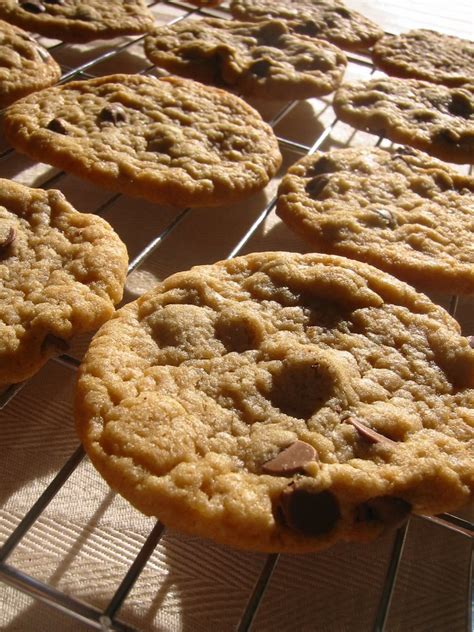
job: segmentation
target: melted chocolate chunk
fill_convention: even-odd
[[[451,114],[467,119],[473,114],[473,105],[467,94],[460,92],[454,92],[451,98],[451,101],[448,106],[448,109]]]
[[[263,59],[259,59],[254,62],[250,65],[248,70],[252,74],[262,78],[268,76],[268,72],[271,66],[270,62]]]
[[[320,175],[334,172],[336,168],[336,165],[333,160],[332,160],[326,156],[321,156],[318,160],[308,167],[306,174],[308,176],[316,176]]]
[[[397,224],[396,220],[392,212],[387,209],[377,209],[372,212],[374,212],[376,221],[378,225],[385,227],[391,228],[395,228]]]
[[[343,7],[335,7],[332,11],[340,16],[344,18],[350,19],[351,18],[351,14],[350,11]]]
[[[173,143],[171,139],[164,137],[159,137],[157,138],[149,139],[147,143],[147,151],[151,152],[160,153],[168,153],[169,150]]]
[[[127,117],[125,110],[119,105],[113,104],[105,106],[100,112],[99,115],[99,120],[102,122],[110,122],[116,125],[122,122],[125,122]]]
[[[60,118],[55,118],[50,121],[47,126],[47,129],[56,133],[67,135],[67,129],[66,129],[64,120]]]
[[[441,129],[435,133],[433,137],[435,141],[441,142],[450,145],[458,143],[458,138],[455,132],[450,129]]]
[[[411,504],[401,498],[386,496],[380,496],[369,500],[357,507],[355,516],[357,522],[380,522],[389,527],[399,527],[407,520],[411,511]]]
[[[47,61],[51,59],[49,52],[42,47],[40,46],[36,46],[36,51],[43,61]]]
[[[329,178],[323,175],[319,175],[312,178],[306,185],[305,190],[311,197],[316,198],[322,191],[329,182]]]
[[[45,12],[46,10],[42,3],[37,0],[29,0],[20,3],[20,7],[26,11],[35,14],[39,14]]]
[[[325,534],[331,531],[341,516],[338,502],[333,493],[327,490],[320,492],[316,492],[306,489],[297,487],[295,483],[291,483],[283,492],[280,499],[280,507],[283,518],[286,524],[290,527],[308,536],[315,536]]]
[[[361,437],[374,444],[377,443],[385,443],[394,444],[395,442],[374,430],[359,420],[354,417],[348,417],[343,421],[346,423],[350,423],[357,431]]]
[[[43,355],[61,355],[69,350],[69,346],[68,342],[61,338],[49,333],[44,337],[41,347],[41,351]]]
[[[432,176],[435,183],[438,188],[442,191],[453,190],[454,188],[453,182],[450,176],[444,172],[440,171],[432,175]]]
[[[405,156],[416,156],[417,154],[416,150],[410,147],[404,146],[400,146],[395,150],[394,155],[394,159],[398,158],[402,158]]]
[[[317,459],[317,454],[312,445],[302,441],[296,441],[281,452],[273,459],[263,464],[262,469],[265,473],[277,475],[291,475],[297,473],[304,472],[304,466]]]
[[[305,35],[312,36],[317,36],[321,29],[319,25],[313,20],[306,20],[306,21],[297,26],[295,29],[296,32]]]
[[[2,253],[12,244],[16,237],[16,231],[14,227],[10,227],[10,228],[6,237],[3,241],[0,241],[0,253]]]

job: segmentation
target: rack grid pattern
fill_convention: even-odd
[[[165,531],[165,527],[157,521],[106,607],[99,609],[38,580],[9,563],[9,558],[49,504],[56,496],[85,457],[84,449],[79,446],[49,483],[0,548],[0,580],[5,583],[57,609],[95,629],[125,631],[130,632],[135,629],[120,620],[120,609]],[[385,582],[380,588],[379,605],[374,617],[372,629],[377,632],[385,630],[407,535],[407,525],[396,532],[390,558],[387,562]],[[243,632],[251,628],[279,560],[280,555],[272,554],[266,558],[237,625],[238,632]],[[94,70],[100,63],[119,61],[119,55],[142,41],[144,37],[134,37],[77,65],[64,66],[61,82],[94,76]],[[137,270],[158,249],[190,213],[190,209],[183,209],[178,211],[169,223],[142,248],[129,264],[129,274]],[[285,137],[278,137],[281,147],[295,154],[297,158],[303,155],[312,153],[325,145],[338,120],[334,119],[324,126],[314,141],[307,145]],[[251,224],[243,233],[235,235],[235,244],[228,253],[229,258],[240,254],[274,208],[275,200],[273,196],[256,215]],[[420,517],[471,541],[474,531],[473,524],[467,520],[450,514],[434,517]],[[170,1],[165,4],[180,10],[182,14],[167,23],[208,15],[226,18],[226,9],[215,10],[194,8],[180,2]],[[24,384],[9,386],[0,396],[0,409],[6,409],[21,391]],[[274,129],[297,105],[294,101],[283,104],[268,121]],[[473,601],[471,576],[466,597],[466,628],[471,630]],[[66,354],[52,360],[68,367],[74,372],[80,363],[75,357]],[[350,64],[371,68],[371,63],[367,58],[357,55],[349,55]],[[109,199],[93,211],[99,215],[120,198],[120,194],[110,195]],[[65,174],[61,172],[54,175],[41,184],[45,188],[52,188]],[[455,317],[459,299],[454,295],[449,302],[449,312]],[[2,162],[12,154],[13,149],[5,149],[0,155],[0,176]],[[145,74],[158,72],[152,64],[138,71]],[[66,44],[58,43],[49,47],[53,54]],[[149,3],[151,9],[160,3],[156,0]],[[373,141],[377,146],[383,142],[383,137]]]

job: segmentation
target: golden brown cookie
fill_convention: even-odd
[[[151,29],[155,20],[143,0],[3,0],[0,3],[0,18],[21,27],[48,37],[60,39],[69,42],[84,42],[101,38],[112,38],[122,35],[141,34]]]
[[[474,163],[474,84],[457,88],[453,88],[413,79],[380,78],[340,86],[334,96],[333,107],[338,117],[343,121],[359,129],[382,135],[395,142],[409,145],[425,151],[432,155],[447,161],[457,163]]]
[[[400,77],[410,77],[451,86],[457,86],[474,81],[474,43],[460,38],[425,29],[418,29],[397,35],[386,35],[377,42],[372,51],[374,63],[388,74]]]
[[[37,90],[47,87],[55,83],[61,76],[61,69],[47,50],[25,32],[20,29],[0,20],[0,108],[7,106],[17,99]]]
[[[7,140],[18,150],[32,157],[85,178],[101,186],[156,202],[180,206],[199,206],[231,203],[262,189],[277,170],[281,161],[277,140],[272,130],[255,110],[238,97],[227,92],[192,81],[175,77],[159,79],[140,75],[112,75],[89,80],[69,83],[37,93],[18,102],[9,108],[4,117],[4,129]]]
[[[319,549],[341,540],[369,540],[406,519],[410,513],[434,513],[454,509],[470,499],[474,485],[474,350],[460,334],[458,324],[444,311],[409,286],[371,266],[335,256],[262,252],[172,275],[147,294],[120,310],[95,336],[80,368],[76,399],[77,429],[92,462],[110,485],[146,514],[158,516],[165,525],[239,547],[264,551],[302,552]]]
[[[404,280],[427,288],[459,293],[474,294],[474,253],[473,232],[474,210],[474,178],[460,174],[441,162],[411,148],[400,148],[393,153],[377,148],[361,147],[337,150],[327,153],[317,152],[300,160],[291,167],[281,182],[278,193],[277,214],[318,251],[342,255],[372,264]]]
[[[345,55],[337,48],[326,42],[290,33],[290,26],[283,21],[277,20],[255,23],[210,19],[188,20],[159,28],[145,39],[145,52],[153,63],[170,71],[209,84],[233,88],[243,95],[286,100],[290,94],[292,99],[304,99],[327,94],[334,91],[341,81],[347,62]]]
[[[252,21],[273,18],[296,21],[293,27],[295,32],[312,37],[326,40],[349,51],[363,51],[371,47],[383,34],[382,29],[373,22],[359,13],[347,7],[341,2],[327,2],[319,0],[232,0],[230,6],[231,13],[236,19]]]
[[[127,249],[106,221],[94,215],[77,212],[66,200],[60,191],[33,189],[1,178],[0,199],[0,384],[16,383],[30,377],[53,355],[64,352],[68,347],[67,341],[74,335],[96,329],[113,314],[115,304],[121,300],[127,267]]]

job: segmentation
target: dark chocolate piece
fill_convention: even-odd
[[[54,118],[48,123],[47,128],[49,130],[60,134],[67,135],[67,129],[66,129],[64,120],[60,118]]]
[[[307,183],[305,188],[308,194],[312,197],[317,197],[322,191],[329,182],[329,178],[323,175],[319,175],[314,177]]]
[[[125,122],[127,117],[124,109],[119,105],[115,104],[111,104],[104,107],[99,114],[99,118],[101,122],[110,122],[116,125],[121,122]]]
[[[279,506],[285,522],[288,526],[308,536],[314,536],[326,534],[332,530],[341,516],[338,502],[333,493],[327,490],[316,492],[302,487],[298,487],[296,483],[292,483],[282,492]]]
[[[20,3],[20,7],[26,11],[35,14],[39,14],[45,12],[46,10],[43,4],[37,0],[28,0]]]
[[[3,242],[0,242],[0,253],[7,249],[8,246],[15,240],[16,236],[16,231],[14,227],[10,227],[9,231],[6,237]]]
[[[379,496],[371,499],[363,503],[356,508],[356,520],[367,522],[380,522],[389,527],[399,527],[407,520],[411,511],[411,504],[400,498],[388,496]]]
[[[250,73],[262,78],[268,76],[268,72],[271,66],[270,62],[266,60],[262,59],[258,59],[249,66],[249,71]]]

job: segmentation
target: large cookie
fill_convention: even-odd
[[[456,163],[474,163],[474,85],[452,88],[415,79],[379,78],[340,86],[335,94],[333,104],[335,112],[342,120],[357,128],[385,136],[392,141],[413,146],[439,158]]]
[[[7,139],[16,149],[34,158],[88,179],[101,186],[156,202],[182,206],[216,205],[236,201],[263,188],[279,167],[281,158],[276,137],[257,112],[241,99],[227,92],[192,81],[173,77],[159,79],[138,75],[112,75],[85,81],[74,82],[42,91],[18,102],[9,108],[4,117],[4,128]]]
[[[298,33],[321,39],[327,40],[344,49],[351,51],[368,50],[383,34],[382,29],[370,20],[359,13],[345,6],[340,2],[327,2],[319,0],[232,0],[230,6],[231,13],[236,19],[250,21],[274,18],[297,21],[293,28]]]
[[[404,520],[411,512],[424,514],[452,510],[469,499],[474,488],[474,351],[449,314],[407,285],[371,266],[340,257],[263,252],[176,274],[118,312],[96,335],[80,368],[76,400],[77,428],[92,462],[109,483],[144,513],[158,516],[164,524],[239,547],[268,551],[311,551],[342,540],[368,540]]]
[[[411,77],[451,86],[458,86],[474,80],[474,43],[460,38],[425,29],[417,29],[398,35],[386,35],[376,43],[372,51],[372,56],[375,64],[389,74],[401,77]]]
[[[205,83],[232,87],[244,95],[280,99],[304,99],[327,94],[333,91],[341,81],[347,62],[345,55],[337,48],[326,42],[290,33],[289,25],[277,20],[253,23],[214,19],[181,21],[169,26],[159,28],[145,40],[145,52],[153,63],[170,71]]]
[[[47,50],[39,44],[24,31],[0,20],[0,108],[7,106],[17,99],[37,90],[47,87],[55,83],[61,76],[61,69]]]
[[[154,23],[154,18],[143,0],[1,0],[0,5],[0,17],[13,24],[48,37],[56,38],[69,42],[84,42],[100,38],[111,38],[121,35],[130,35],[143,33],[151,29]]]
[[[326,154],[318,152],[295,163],[282,180],[278,193],[277,214],[317,250],[346,256],[370,263],[408,282],[419,284],[426,288],[462,293],[474,294],[474,252],[473,233],[474,211],[474,178],[460,174],[441,162],[411,148],[401,148],[392,153],[376,148],[363,147],[337,150]]]
[[[76,334],[96,329],[113,314],[115,304],[121,300],[127,267],[127,250],[107,222],[95,215],[76,212],[59,191],[34,189],[2,179],[0,190],[0,385],[22,381],[37,371],[51,356],[66,351],[67,341]]]

